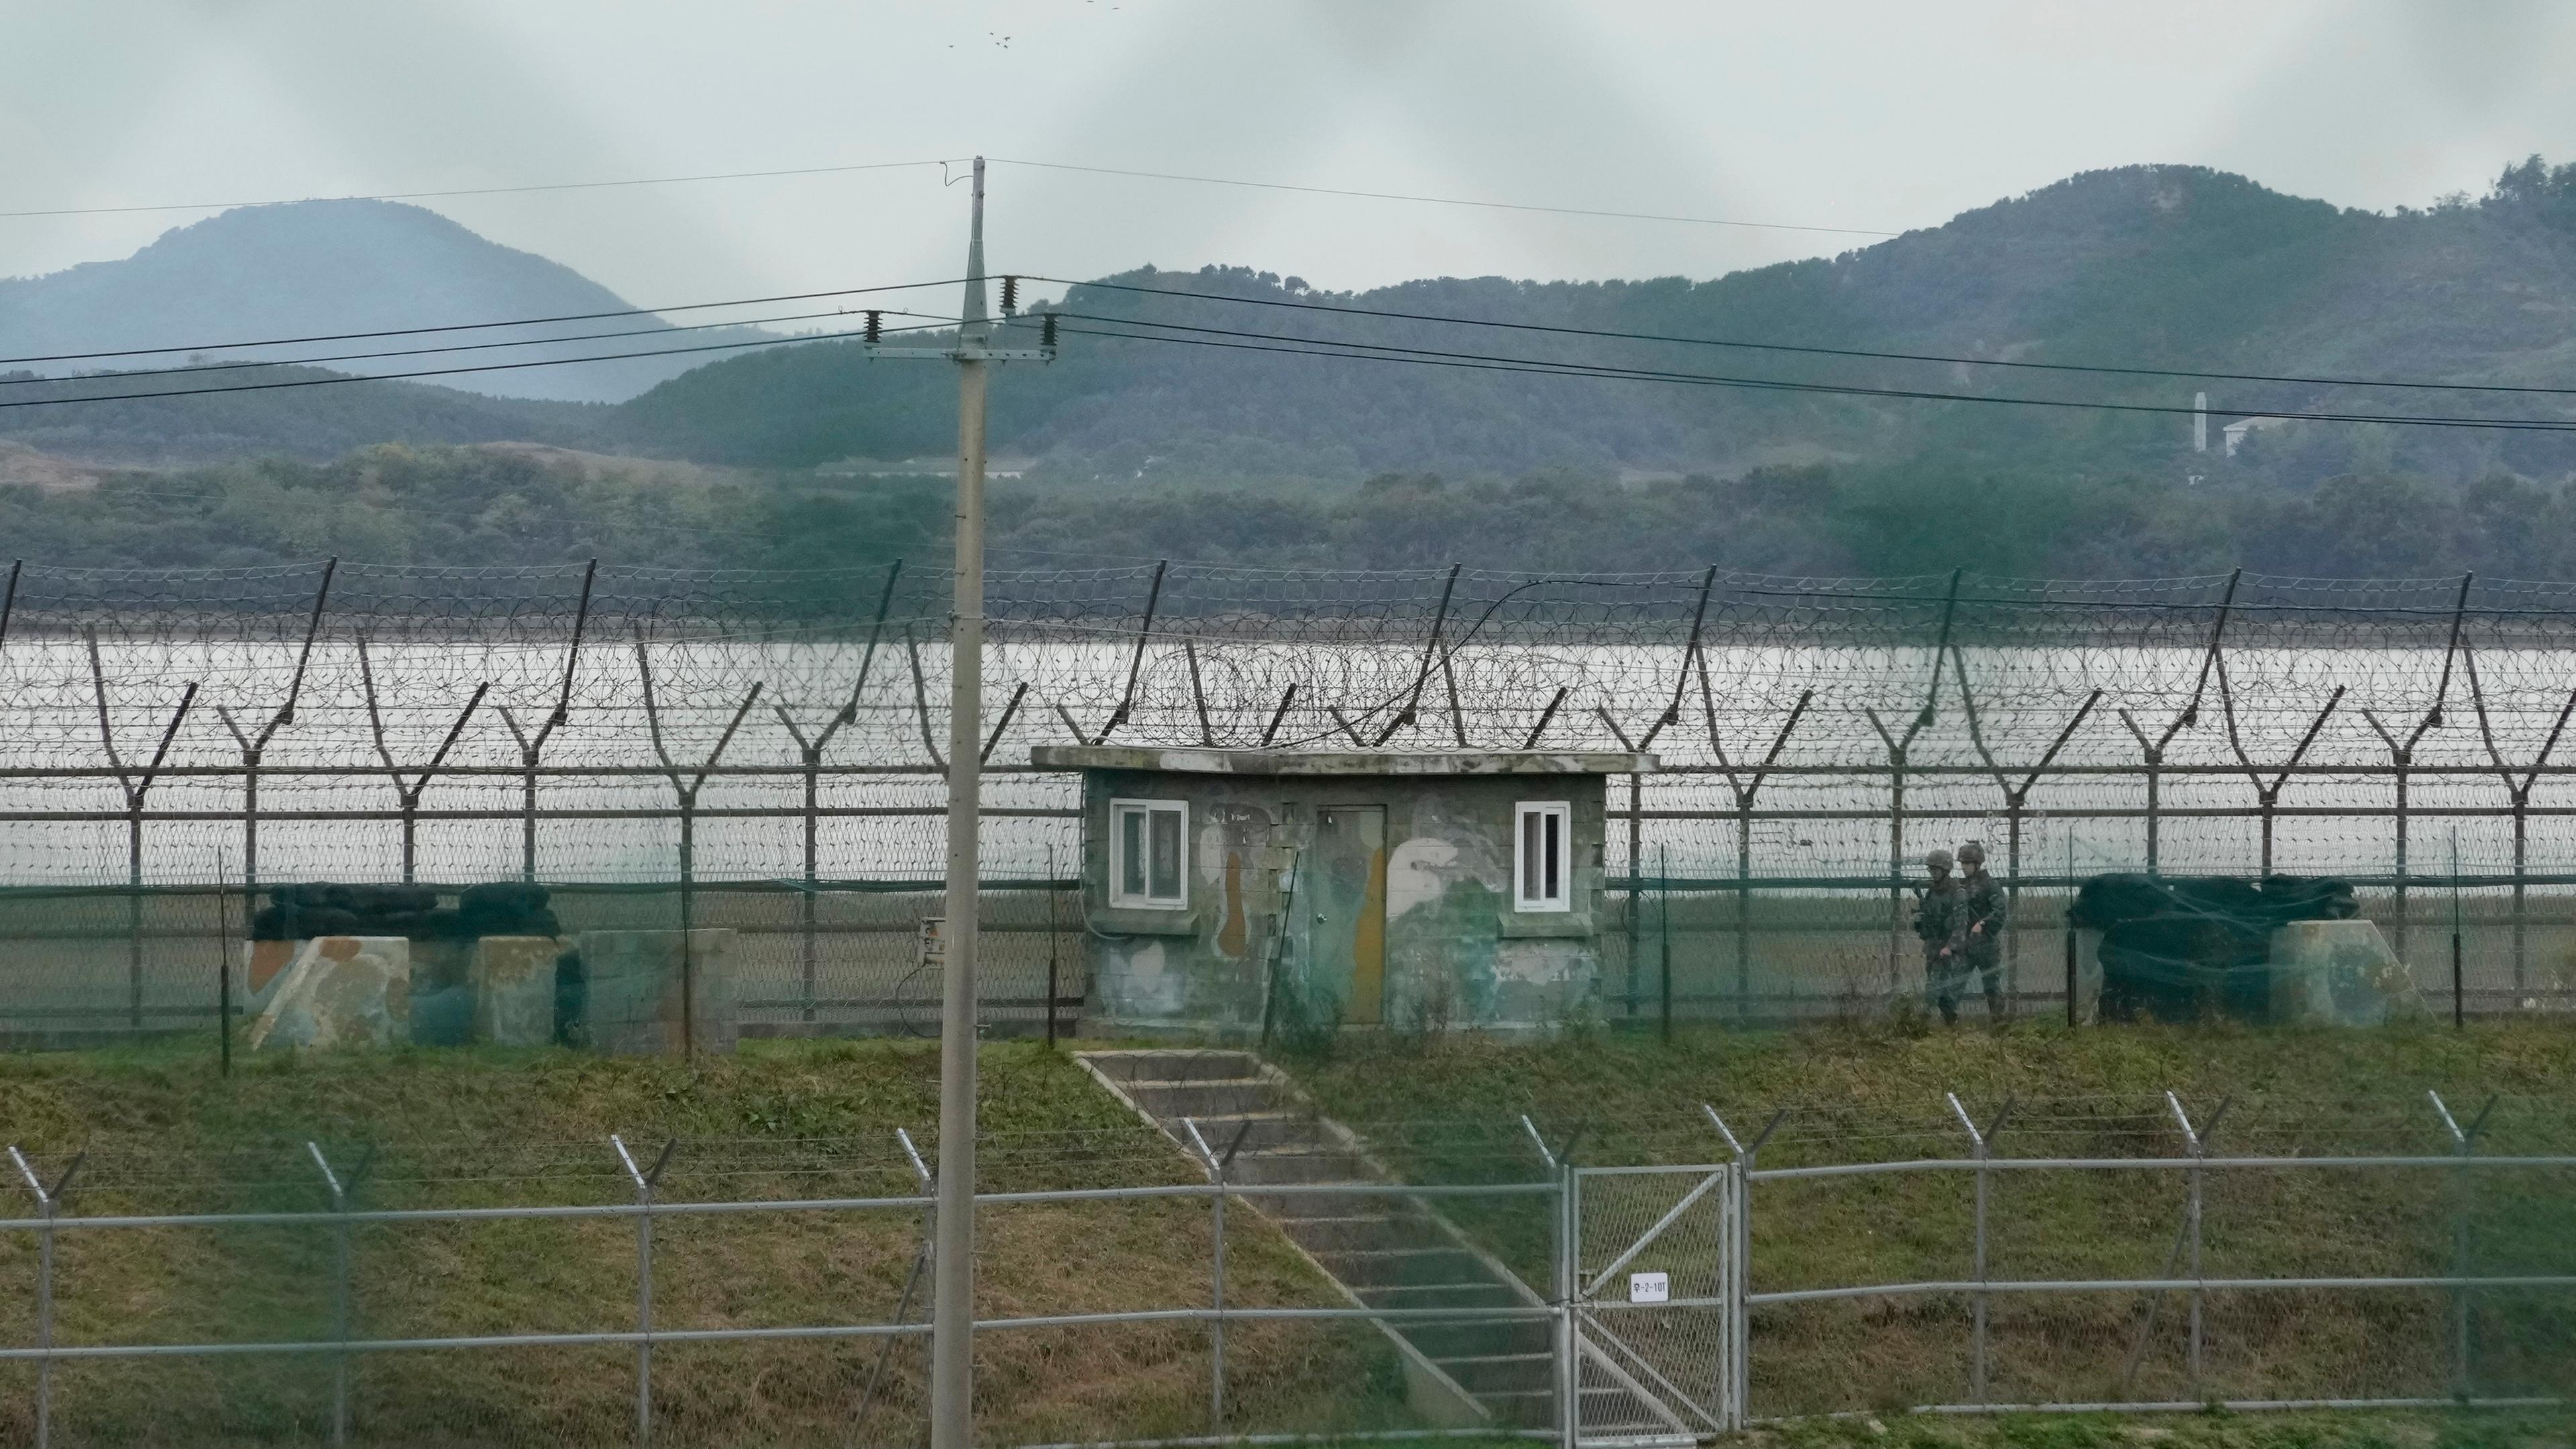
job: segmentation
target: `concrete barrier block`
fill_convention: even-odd
[[[410,941],[400,937],[325,936],[306,941],[277,985],[271,1001],[251,1028],[245,1044],[250,1051],[298,1047],[389,1046],[409,1039]]]
[[[468,976],[474,995],[473,1040],[485,1043],[510,1046],[544,1046],[554,1041],[556,1024],[556,963],[563,945],[553,937],[493,936],[475,941]]]
[[[2277,1024],[2375,1025],[2420,1006],[2407,966],[2398,960],[2373,921],[2350,919],[2292,922],[2275,929],[2268,946],[2271,977],[2271,1020]]]

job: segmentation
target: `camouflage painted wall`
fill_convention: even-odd
[[[1599,773],[1419,774],[1246,774],[1099,768],[1085,770],[1084,910],[1092,996],[1086,1014],[1091,1031],[1247,1035],[1261,1031],[1267,1009],[1275,1026],[1378,1025],[1397,1030],[1547,1028],[1593,1009],[1599,985],[1605,782]],[[1147,909],[1109,904],[1111,800],[1177,800],[1188,804],[1187,909]],[[1513,909],[1515,806],[1533,801],[1566,802],[1570,809],[1570,911],[1526,914]],[[1368,879],[1336,881],[1326,874],[1343,855],[1323,833],[1373,810],[1383,810],[1382,850]],[[1376,993],[1354,977],[1368,974],[1372,928],[1382,981]],[[1348,1020],[1346,1008],[1374,996],[1380,1009]]]

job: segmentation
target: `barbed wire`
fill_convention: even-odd
[[[1653,753],[1653,841],[1698,870],[1732,850],[1691,819],[1751,830],[1755,807],[1823,815],[1872,808],[1901,769],[1912,808],[1997,811],[2017,787],[2032,818],[2132,811],[2141,771],[2163,775],[2170,809],[2333,809],[2386,814],[2392,768],[2414,776],[2416,809],[2491,814],[2568,808],[2568,709],[2576,697],[2576,584],[2507,580],[2328,580],[2242,574],[2106,582],[1987,577],[1797,578],[1722,572],[1570,575],[1443,567],[1357,572],[1127,563],[1096,568],[1000,569],[987,576],[986,765],[1024,771],[1036,745],[1073,744],[1383,751],[1548,749]],[[10,565],[0,617],[0,775],[25,814],[115,818],[135,806],[210,813],[239,798],[255,751],[264,809],[310,816],[412,807],[503,815],[526,801],[508,777],[544,772],[545,810],[669,811],[673,773],[712,769],[703,802],[716,811],[792,801],[809,760],[840,809],[927,809],[946,736],[948,571],[905,563],[816,572],[696,571],[576,562],[537,567],[437,568],[328,561],[237,569],[152,570]],[[1767,874],[1854,869],[1868,849],[1831,822],[1763,845]],[[1042,778],[1002,792],[1033,811],[1070,808],[1069,782]],[[628,830],[630,854],[658,849],[642,825]],[[832,873],[858,877],[892,861],[883,855]],[[2492,860],[2499,846],[2478,833],[2467,855]]]

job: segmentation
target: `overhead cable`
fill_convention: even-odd
[[[2163,415],[2192,415],[2197,410],[2184,406],[2037,398],[1808,382],[1623,367],[1559,359],[1538,359],[1401,347],[1335,339],[1309,339],[1063,313],[1057,315],[1120,326],[1158,328],[1160,332],[1125,332],[1069,327],[1062,330],[1073,334],[1239,350],[1558,376],[1903,400],[1944,401]],[[2576,421],[2452,417],[2275,409],[2261,415],[2293,420],[2543,432],[2576,432]],[[1191,337],[1165,335],[1175,331],[1215,334]],[[1227,337],[1267,339],[1263,341],[1227,341]]]
[[[660,327],[570,334],[304,357],[249,359],[158,368],[117,369],[100,373],[57,376],[36,374],[0,377],[0,387],[52,385],[108,378],[118,380],[165,375],[196,375],[250,369],[314,366],[328,363],[552,345],[563,343],[732,329],[849,316],[846,310],[750,318],[718,323],[670,324]],[[872,309],[868,315],[927,318],[945,325],[954,325],[956,318],[896,309]],[[769,339],[781,343],[803,340],[792,334]]]
[[[1566,326],[1230,295],[1102,281],[1076,282],[1051,276],[1034,278],[1058,284],[1198,301],[1559,335],[1860,359],[1901,361],[2042,371],[2338,386],[2576,396],[2576,387],[2459,383],[2419,380],[2248,373],[2126,365],[2057,363],[1779,343]]]
[[[996,157],[989,157],[990,163],[1039,169],[1306,194],[1570,216],[1890,238],[1902,233],[1850,227],[1759,222],[1701,216],[1608,210],[1303,185]]]
[[[562,358],[524,360],[375,374],[327,374],[317,377],[191,388],[47,398],[0,400],[0,409],[143,400],[367,382],[379,382],[620,360],[771,347],[790,347],[812,342],[860,338],[861,331],[840,331],[799,336]],[[885,329],[888,333],[930,331],[957,325],[951,320],[915,327]],[[63,386],[106,380],[110,376],[52,380]]]
[[[187,211],[217,211],[245,207],[295,204],[311,201],[396,201],[577,190],[601,189],[918,168],[953,164],[958,158],[935,159],[624,179],[382,193],[197,203],[176,203],[40,209],[0,212],[0,219]]]
[[[655,307],[634,307],[604,311],[277,338],[158,346],[0,358],[0,366],[45,362],[235,350],[243,348],[315,344],[437,333],[596,320],[801,301],[958,285],[964,278],[948,278],[931,281],[837,289]]]

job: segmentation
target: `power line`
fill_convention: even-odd
[[[1555,359],[1531,359],[1328,339],[1282,338],[1274,335],[1059,312],[1059,316],[1099,323],[1211,334],[1196,338],[1072,327],[1060,329],[1071,334],[1230,349],[1545,375],[1902,400],[1943,401],[2161,415],[2191,415],[2197,410],[2184,406],[2037,398],[1859,386],[1632,368]],[[2414,415],[2285,410],[2263,414],[2293,420],[2546,432],[2576,432],[2576,421],[2447,417]],[[1224,337],[1267,339],[1261,342],[1216,340]]]
[[[921,160],[586,181],[329,196],[284,197],[216,202],[49,208],[0,212],[0,219],[223,210],[314,201],[384,200],[401,201],[809,176],[954,165],[966,158],[932,158]],[[1887,238],[1901,233],[1861,228],[1773,223],[1687,215],[1636,212],[1325,187],[993,157],[993,164],[1133,178],[1352,198],[1572,216]]]
[[[207,203],[180,203],[44,209],[0,212],[0,219],[122,214],[179,211],[217,211],[243,207],[295,204],[306,201],[384,200],[391,201],[597,189],[802,176],[951,165],[958,157],[920,160],[608,180],[315,197],[275,198]]]
[[[865,331],[841,331],[786,338],[774,338],[555,359],[540,359],[377,374],[330,374],[320,377],[141,392],[0,401],[1,409],[198,396],[351,383],[404,380],[432,377],[732,350],[753,347],[787,347],[805,343],[864,337]],[[952,320],[918,327],[883,329],[890,334],[931,331],[956,325]],[[97,379],[52,379],[64,387]]]
[[[962,277],[933,281],[817,291],[729,300],[489,321],[228,342],[205,343],[0,358],[0,366],[46,362],[234,350],[251,347],[283,346],[369,340],[378,338],[618,318],[812,300],[955,285]]]
[[[1101,281],[1077,282],[1062,278],[1034,276],[1030,280],[1179,299],[1572,336],[1875,360],[1887,360],[2059,372],[2401,389],[2576,396],[2576,388],[2318,376],[2237,373],[2176,368],[2038,362],[1775,343],[1551,325],[1207,293]]]
[[[995,164],[1081,173],[1307,194],[1558,215],[1889,238],[1902,233],[1846,227],[1759,222],[1699,216],[1606,210],[1301,185],[995,157],[989,159]]]
[[[717,330],[848,316],[845,310],[782,315],[716,323],[687,324],[482,342],[280,359],[254,359],[158,368],[117,369],[111,372],[66,376],[32,375],[0,378],[0,387],[53,385],[110,378],[117,380],[166,375],[201,375],[236,370],[312,366],[328,363],[549,345],[561,343]],[[951,326],[956,319],[898,309],[879,309],[879,315],[930,319]],[[769,339],[781,343],[803,340],[791,335]]]
[[[719,529],[683,524],[605,517],[585,519],[568,513],[529,513],[515,514],[515,521],[562,524],[603,534],[635,531],[734,538],[776,539],[776,534],[767,531]],[[105,499],[145,498],[222,504],[235,498],[231,493],[200,493],[110,486],[94,491],[93,496]],[[360,504],[365,512],[395,514],[428,521],[456,523],[453,512],[371,501]]]

